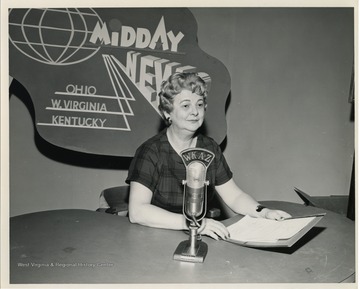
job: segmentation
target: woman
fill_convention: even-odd
[[[166,129],[148,140],[138,148],[130,166],[127,181],[130,185],[129,216],[131,222],[147,226],[167,229],[182,230],[188,229],[185,218],[182,213],[183,195],[183,187],[182,182],[185,178],[186,170],[180,155],[181,151],[189,148],[200,147],[211,151],[215,154],[215,158],[208,168],[206,178],[210,184],[208,188],[208,199],[211,200],[216,191],[225,203],[235,212],[239,214],[278,220],[291,216],[284,211],[266,209],[238,187],[232,178],[232,173],[219,147],[214,140],[199,133],[198,129],[202,126],[205,116],[207,91],[205,82],[195,73],[175,73],[162,83],[159,95],[159,109],[167,125]],[[229,233],[227,229],[221,222],[211,219],[204,218],[199,232],[215,239],[225,239],[229,237]]]

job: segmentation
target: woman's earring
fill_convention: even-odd
[[[172,122],[170,117],[168,117],[167,120],[167,121],[170,125]]]

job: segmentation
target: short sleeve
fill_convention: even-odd
[[[219,146],[217,144],[216,149],[217,160],[216,165],[216,172],[215,185],[218,186],[224,184],[230,180],[233,176],[233,174],[230,168],[227,163],[227,162]]]
[[[158,180],[158,170],[157,166],[159,163],[159,159],[157,151],[154,147],[144,144],[138,148],[132,161],[131,162],[128,173],[128,176],[126,180],[126,183],[130,184],[131,181],[135,181],[142,184],[148,188],[153,192],[156,186],[155,180]]]

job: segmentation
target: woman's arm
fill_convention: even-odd
[[[181,230],[187,229],[186,221],[183,215],[170,212],[159,207],[155,206],[151,204],[152,195],[153,195],[152,191],[145,186],[137,182],[132,181],[130,184],[129,211],[129,216],[130,222],[152,227],[168,229]]]
[[[244,215],[248,215],[254,217],[261,217],[271,219],[279,220],[292,216],[287,213],[283,211],[277,210],[272,210],[265,208],[259,212],[255,211],[260,204],[253,198],[249,195],[242,191],[236,184],[233,179],[232,179],[224,184],[216,187],[216,189],[220,196],[227,205],[236,213]]]

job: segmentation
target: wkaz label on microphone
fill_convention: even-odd
[[[198,161],[202,163],[207,167],[209,166],[214,158],[215,154],[212,152],[208,150],[200,148],[191,148],[181,152],[181,156],[184,163],[187,167],[191,162],[196,161]]]

